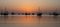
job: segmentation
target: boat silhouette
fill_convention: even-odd
[[[56,15],[60,15],[58,13],[54,12],[53,11],[53,15],[58,16]]]
[[[41,16],[42,14],[40,10],[40,6],[38,9],[37,16]]]
[[[41,13],[37,13],[37,16],[41,16],[43,14]]]
[[[60,15],[57,13],[57,9],[53,12],[48,14],[50,15],[54,15],[55,16]]]
[[[8,11],[6,11],[2,14],[4,15],[8,15]]]
[[[4,11],[0,11],[2,12],[0,14],[3,15],[8,15],[9,14],[7,10],[6,12],[6,7]]]
[[[11,12],[11,15],[15,15],[15,13],[13,12]]]
[[[25,13],[25,15],[30,15],[30,13]]]
[[[1,12],[0,15],[8,15],[9,14],[8,11],[4,11],[6,12]]]
[[[32,13],[32,15],[35,15],[35,13]]]

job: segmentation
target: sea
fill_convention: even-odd
[[[60,16],[48,15],[36,16],[38,15],[8,15],[2,16],[4,15],[1,16],[0,14],[0,27],[60,27]]]

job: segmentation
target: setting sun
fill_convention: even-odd
[[[22,5],[21,7],[24,12],[30,13],[34,11],[36,11],[35,6],[31,4],[24,4],[26,5]]]

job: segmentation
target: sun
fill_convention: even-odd
[[[37,6],[33,4],[24,4],[22,5],[21,6],[22,13],[23,12],[27,13],[25,12],[29,13],[32,13],[36,11],[37,9],[36,10]]]
[[[22,7],[22,10],[25,12],[29,13],[30,11],[30,14],[33,10],[33,6],[28,5],[30,6],[26,5]]]

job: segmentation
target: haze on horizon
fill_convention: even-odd
[[[17,12],[15,11],[22,12],[37,12],[38,11],[38,7],[40,7],[40,10],[43,12],[47,12],[51,11],[51,12],[56,10],[57,9],[59,13],[60,11],[60,0],[0,0],[0,11],[5,9],[6,7],[8,11],[13,11]]]

